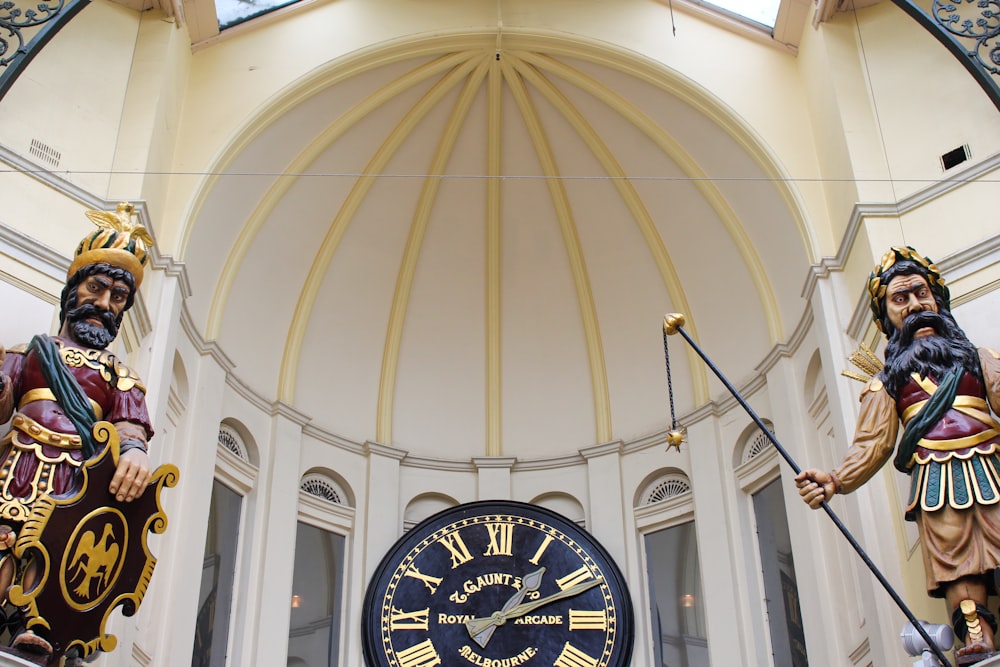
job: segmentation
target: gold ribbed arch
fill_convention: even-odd
[[[774,181],[800,233],[804,252],[812,262],[816,247],[801,213],[798,197],[761,141],[726,108],[698,87],[658,66],[601,45],[583,43],[549,35],[505,33],[506,47],[502,64],[495,62],[494,33],[432,38],[363,55],[358,64],[340,63],[341,68],[314,75],[276,100],[231,142],[218,158],[212,174],[219,174],[271,123],[309,96],[362,72],[416,55],[435,56],[364,98],[334,121],[295,158],[265,192],[240,231],[222,267],[206,323],[206,338],[217,338],[232,285],[260,231],[297,176],[368,113],[415,86],[440,77],[380,144],[332,221],[314,257],[298,300],[285,342],[276,394],[280,400],[293,404],[302,346],[322,280],[352,219],[390,158],[426,115],[456,86],[463,86],[427,173],[443,173],[475,92],[486,86],[489,133],[486,164],[488,180],[485,217],[487,233],[486,280],[486,447],[488,455],[502,455],[500,427],[500,235],[501,145],[500,128],[502,88],[506,83],[525,124],[548,184],[570,265],[584,331],[593,391],[596,443],[614,439],[607,376],[597,314],[573,217],[545,131],[528,95],[527,85],[541,93],[575,130],[609,176],[643,236],[674,307],[690,313],[690,305],[664,243],[651,216],[617,160],[597,132],[548,77],[555,77],[592,95],[635,126],[688,175],[718,215],[753,279],[772,343],[782,339],[783,327],[775,295],[749,236],[723,195],[673,137],[627,100],[588,75],[550,55],[562,55],[603,65],[626,73],[670,92],[702,112],[734,138]],[[414,271],[440,180],[428,177],[413,218],[393,298],[383,354],[375,431],[378,442],[391,443],[393,406],[400,347]],[[691,354],[690,372],[696,405],[709,398],[706,370]],[[218,176],[206,177],[192,202],[189,220],[195,221]],[[181,256],[190,238],[192,223],[182,231]]]

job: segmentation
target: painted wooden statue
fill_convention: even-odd
[[[65,656],[67,664],[76,664],[98,650],[113,650],[116,640],[104,632],[110,610],[121,604],[126,615],[134,613],[146,591],[155,561],[145,544],[148,531],[163,532],[167,520],[159,505],[160,488],[176,484],[177,470],[167,465],[152,473],[147,448],[153,432],[145,401],[145,389],[138,377],[105,348],[116,338],[124,314],[132,305],[142,278],[151,239],[143,226],[133,224],[133,205],[121,203],[115,212],[88,211],[87,216],[99,226],[77,246],[62,294],[58,336],[38,335],[28,344],[0,351],[0,422],[11,421],[9,430],[0,441],[0,588],[12,652],[40,664],[54,664]]]
[[[861,406],[854,441],[840,465],[832,471],[805,470],[795,478],[802,499],[814,509],[837,493],[850,493],[871,479],[894,454],[894,467],[912,476],[906,519],[917,522],[929,595],[946,599],[959,642],[956,658],[959,665],[973,664],[996,655],[996,619],[987,607],[989,594],[995,593],[1000,554],[1000,424],[994,415],[1000,414],[1000,354],[973,346],[950,313],[950,293],[936,266],[909,247],[896,247],[887,252],[870,277],[868,288],[874,321],[887,338],[884,366],[861,392]]]

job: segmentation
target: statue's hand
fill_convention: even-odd
[[[142,495],[151,476],[148,454],[140,448],[133,448],[121,454],[117,468],[108,490],[120,502],[130,502]]]
[[[819,508],[823,502],[829,501],[835,493],[836,486],[834,478],[830,473],[817,469],[804,470],[795,477],[795,481],[803,501],[813,509]]]

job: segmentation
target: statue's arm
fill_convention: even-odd
[[[861,397],[861,405],[853,442],[840,465],[832,471],[840,481],[839,493],[849,493],[857,489],[874,476],[891,457],[895,447],[899,426],[899,422],[894,402],[879,382],[875,390],[871,383]]]
[[[840,465],[830,472],[817,469],[806,469],[795,478],[802,499],[815,510],[824,501],[828,501],[836,493],[846,494],[854,491],[876,474],[892,455],[898,433],[899,424],[894,403],[879,381],[875,380],[867,386],[861,397],[861,406],[853,442]]]
[[[129,502],[141,496],[145,490],[152,473],[148,452],[148,442],[153,433],[145,403],[144,393],[136,386],[125,392],[120,392],[116,395],[112,412],[115,426],[121,441],[121,452],[118,465],[108,490],[120,501]]]

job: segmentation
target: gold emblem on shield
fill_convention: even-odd
[[[66,545],[59,581],[68,604],[77,610],[85,610],[100,602],[115,585],[124,563],[124,556],[128,548],[128,525],[122,512],[114,508],[100,508],[90,513],[79,522]]]

